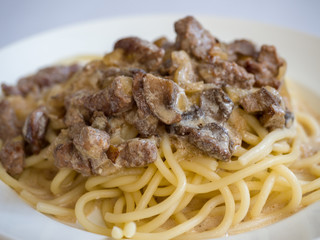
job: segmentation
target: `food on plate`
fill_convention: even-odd
[[[65,222],[77,222],[88,231],[116,238],[149,239],[208,239],[251,230],[277,221],[320,199],[319,142],[319,124],[314,116],[291,99],[284,79],[286,64],[272,45],[257,46],[249,40],[242,39],[227,43],[221,41],[206,30],[195,18],[189,16],[177,21],[174,26],[177,35],[174,43],[163,37],[151,42],[135,37],[127,37],[117,41],[112,52],[108,53],[101,59],[94,60],[86,64],[60,65],[44,68],[32,75],[20,79],[15,86],[2,84],[3,97],[0,102],[0,179],[18,192],[20,196],[41,212]]]

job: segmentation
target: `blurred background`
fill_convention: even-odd
[[[314,35],[320,37],[320,0],[270,0],[266,1],[248,0],[163,0],[156,1],[140,0],[131,1],[127,0],[55,0],[51,1],[35,0],[22,1],[20,0],[0,0],[0,48],[23,38],[48,30],[70,24],[96,19],[117,17],[133,15],[172,13],[179,13],[183,15],[199,15],[203,14],[251,20],[281,26]]]

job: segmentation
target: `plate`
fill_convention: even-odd
[[[153,40],[160,36],[165,36],[174,41],[173,23],[184,15],[147,15],[136,17],[125,17],[87,22],[52,30],[14,43],[0,50],[0,64],[1,68],[0,81],[12,84],[20,77],[34,72],[40,68],[74,56],[83,55],[101,55],[111,50],[115,41],[121,37],[130,36],[137,36],[149,40]],[[315,91],[320,95],[320,63],[319,59],[320,53],[320,39],[313,36],[274,26],[244,20],[220,18],[209,16],[195,16],[213,35],[224,41],[230,41],[234,39],[245,38],[253,40],[256,44],[272,44],[276,46],[280,55],[285,58],[288,64],[287,76],[306,87]],[[108,238],[71,227],[56,221],[38,212],[18,197],[14,191],[0,181],[0,239],[84,239],[99,240]],[[287,239],[295,240],[302,239],[314,239],[320,237],[320,203],[318,202],[295,214],[288,218],[264,228],[242,234],[220,238],[229,240],[248,239],[274,240]],[[318,110],[316,104],[313,110]]]

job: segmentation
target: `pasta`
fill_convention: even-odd
[[[165,239],[208,239],[252,230],[273,223],[294,213],[320,199],[320,152],[316,142],[320,132],[318,120],[304,108],[292,101],[292,112],[296,115],[292,126],[272,129],[264,126],[257,116],[238,108],[237,113],[241,118],[241,131],[239,131],[241,142],[233,152],[229,161],[220,161],[219,157],[214,157],[194,149],[189,143],[179,141],[163,128],[160,132],[155,161],[143,166],[127,167],[121,168],[109,174],[94,174],[87,176],[71,166],[57,167],[54,152],[60,135],[64,134],[66,127],[56,111],[61,108],[56,106],[51,109],[50,122],[45,134],[46,145],[35,154],[30,154],[25,159],[23,172],[17,175],[9,174],[4,166],[0,163],[0,179],[12,188],[38,211],[53,216],[59,220],[67,222],[77,222],[88,231],[119,239],[123,238],[160,240]],[[91,82],[77,80],[82,87],[74,87],[74,77],[67,81],[54,85],[46,90],[37,101],[39,105],[51,106],[53,97],[64,93],[65,89],[72,91],[86,87],[92,90]],[[131,139],[142,133],[130,124],[125,124],[121,131],[111,136],[110,144],[119,144],[124,138]],[[176,72],[175,77],[180,80],[190,74],[187,64]],[[106,56],[103,61],[115,61],[119,52],[115,51]],[[16,109],[17,115],[24,119],[29,114],[20,109]],[[8,96],[11,102],[18,101],[19,96]],[[198,82],[193,82],[195,89]],[[184,85],[184,89],[191,88]],[[4,148],[2,143],[0,149]]]

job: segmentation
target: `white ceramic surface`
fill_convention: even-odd
[[[150,40],[164,35],[174,40],[173,21],[185,16],[177,15],[149,15],[139,17],[119,18],[82,23],[46,32],[10,45],[0,50],[0,82],[13,83],[20,77],[33,72],[42,67],[73,56],[91,54],[96,54],[100,55],[112,49],[113,43],[121,37],[135,35]],[[204,26],[222,41],[230,41],[236,38],[248,38],[259,44],[265,43],[275,45],[280,55],[286,59],[288,64],[287,76],[320,94],[320,63],[319,59],[320,53],[320,39],[315,37],[293,31],[254,22],[232,19],[218,18],[207,16],[196,16]],[[101,236],[67,226],[37,212],[18,197],[16,193],[0,181],[0,239],[94,239],[107,239]],[[288,239],[295,240],[320,238],[320,203],[316,203],[290,217],[267,227],[243,234],[221,238],[233,240],[244,239],[273,240]]]

